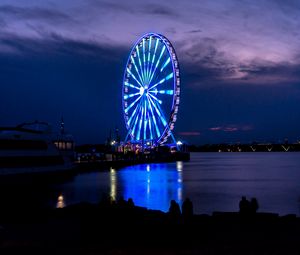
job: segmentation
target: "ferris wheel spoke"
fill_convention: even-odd
[[[143,86],[142,85],[131,71],[128,67],[127,70],[127,71],[134,79],[142,88]]]
[[[153,90],[147,92],[155,93],[153,94],[157,95],[159,92],[159,94],[163,94],[172,95],[174,94],[174,91],[172,90],[157,90],[156,88]]]
[[[150,66],[151,50],[151,46],[152,38],[150,35],[148,45],[148,55],[147,60],[146,75],[146,81],[148,76],[149,76],[149,73],[150,69],[149,71]]]
[[[136,71],[136,73],[137,73],[141,83],[143,83],[143,80],[140,74],[137,66],[133,57],[131,55],[131,59],[133,64]]]
[[[132,113],[129,119],[128,120],[127,124],[128,124],[129,127],[132,120],[133,120],[136,115],[136,114],[139,110],[140,108],[140,104],[138,104],[135,109]]]
[[[138,106],[138,109],[135,115],[134,120],[132,123],[133,126],[131,131],[131,135],[134,136],[136,127],[137,127],[138,122],[139,118],[139,116],[141,112],[142,106],[141,108],[142,104],[141,102],[142,102],[141,100]]]
[[[133,102],[125,109],[125,113],[127,113],[138,101],[142,96],[141,95]]]
[[[156,55],[156,53],[158,46],[159,40],[160,39],[156,38],[156,42],[154,51],[152,59],[151,64],[149,71],[148,77],[147,78],[147,82],[149,82],[151,73],[155,59]]]
[[[149,125],[150,137],[151,141],[153,138],[152,127],[151,126],[152,122],[151,124],[151,119],[149,115],[149,112],[147,112],[148,124]]]
[[[137,140],[140,140],[140,135],[142,127],[143,116],[144,114],[144,109],[142,105],[141,110],[141,115],[139,119],[139,126],[137,132],[137,137],[136,135]]]
[[[150,96],[147,96],[149,109],[150,109],[150,113],[151,113],[155,129],[157,136],[158,137],[160,137],[160,132],[158,128],[158,126],[155,115],[153,111],[149,97]]]
[[[136,93],[127,95],[124,95],[124,98],[125,100],[132,97],[137,96],[135,95],[140,95],[140,92]]]
[[[149,80],[149,84],[150,84],[153,78],[157,68],[160,62],[162,56],[166,48],[166,46],[164,45],[161,51],[158,59],[155,66],[153,71],[150,76]]]
[[[145,81],[145,77],[142,66],[141,62],[141,58],[139,50],[139,48],[140,47],[136,46],[137,56],[138,54],[138,60],[141,72],[141,74],[143,82]]]
[[[164,78],[162,79],[157,83],[149,87],[149,90],[151,90],[160,84],[161,84],[170,79],[173,78],[173,72],[169,74]]]
[[[134,85],[127,82],[124,82],[124,85],[130,87],[134,88],[138,90],[140,90],[140,87],[134,86]]]
[[[156,101],[160,104],[162,104],[162,101],[158,99],[158,98],[153,95],[149,93],[147,94],[149,95]]]
[[[145,39],[143,38],[142,46],[143,52],[143,71],[145,79],[146,77],[146,73],[147,75],[146,70],[146,59],[145,44]]]
[[[168,62],[169,64],[171,59],[169,56],[168,58],[165,62],[160,70],[161,73],[164,69],[168,64]]]
[[[146,114],[147,112],[147,108],[146,104],[147,104],[146,100],[144,100],[144,140],[146,140],[146,136],[147,124],[147,118]]]
[[[164,116],[162,115],[164,115],[163,112],[159,106],[158,104],[157,106],[149,96],[149,99],[155,110],[161,121],[164,126],[168,125],[167,124],[167,123]]]

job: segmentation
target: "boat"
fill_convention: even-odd
[[[0,176],[9,175],[35,173],[40,173],[59,172],[71,170],[74,168],[74,142],[73,137],[69,134],[65,134],[63,127],[60,133],[53,133],[50,125],[46,122],[34,121],[35,122],[23,123],[15,127],[0,127]]]

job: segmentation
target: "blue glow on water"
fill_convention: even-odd
[[[52,185],[51,190],[46,191],[44,202],[56,207],[58,194],[62,194],[66,205],[83,201],[98,203],[104,195],[112,195],[117,198],[123,195],[126,199],[132,197],[136,205],[164,211],[168,210],[170,200],[174,199],[180,203],[185,197],[189,197],[194,205],[194,210],[196,214],[206,213],[210,214],[215,211],[238,211],[238,202],[244,194],[247,198],[256,197],[259,203],[259,212],[273,212],[281,215],[294,214],[300,215],[300,188],[299,184],[300,176],[300,161],[299,152],[282,153],[276,152],[258,153],[243,153],[191,153],[191,162],[183,162],[131,166],[118,170],[90,172],[78,175],[73,178],[62,183]],[[39,190],[39,197],[43,196],[43,190]],[[21,192],[16,199],[20,199]]]
[[[176,168],[176,163],[169,164],[147,164],[124,168],[122,171],[120,171],[118,176],[121,182],[125,183],[123,194],[125,199],[132,198],[137,205],[142,205],[145,207],[153,209],[160,210],[167,212],[169,208],[170,200],[173,199],[177,201],[181,204],[182,200],[183,185],[182,178],[182,172]]]

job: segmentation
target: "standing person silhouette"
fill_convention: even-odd
[[[190,219],[193,215],[193,205],[192,201],[188,198],[186,198],[183,203],[182,206],[182,214],[185,219]]]
[[[258,203],[256,198],[255,197],[251,199],[250,204],[250,208],[251,214],[255,214],[257,211],[259,207]]]
[[[248,215],[250,210],[250,203],[246,198],[245,196],[242,196],[242,198],[239,203],[239,207],[240,211],[239,211],[241,215]]]
[[[181,215],[181,213],[179,205],[175,200],[171,200],[169,210],[169,214],[173,220],[179,220],[179,219]]]

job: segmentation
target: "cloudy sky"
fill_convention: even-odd
[[[148,32],[156,32],[165,35],[172,43],[176,50],[180,63],[182,82],[182,98],[175,130],[175,136],[190,143],[201,144],[209,143],[266,141],[277,142],[288,138],[291,142],[300,139],[300,0],[214,0],[188,1],[170,0],[160,1],[156,0],[146,1],[130,0],[126,1],[108,0],[43,0],[0,0],[0,126],[16,125],[21,122],[33,120],[49,121],[55,129],[63,115],[67,130],[73,133],[78,143],[101,143],[105,141],[110,129],[119,128],[122,134],[126,134],[122,113],[121,95],[123,74],[128,55],[132,46],[139,37]]]

